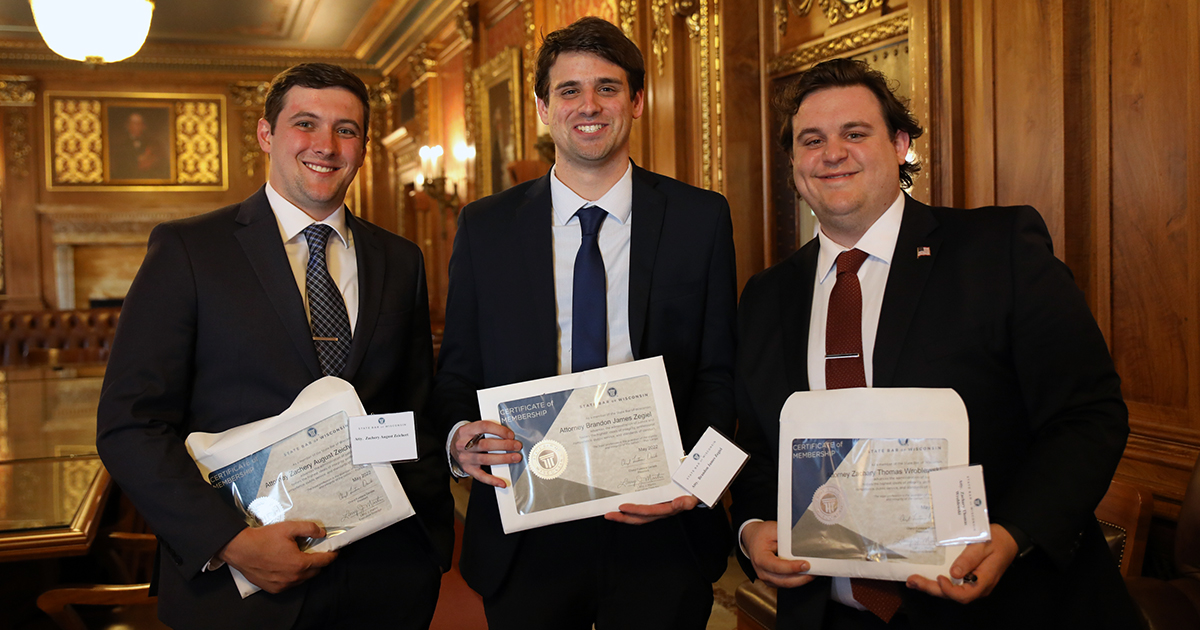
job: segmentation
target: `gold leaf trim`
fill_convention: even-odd
[[[896,16],[841,36],[807,45],[791,53],[772,60],[768,66],[768,73],[773,76],[791,74],[817,62],[828,59],[890,39],[908,34],[910,26],[908,12]]]

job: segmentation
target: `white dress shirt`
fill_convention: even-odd
[[[358,313],[358,284],[357,264],[352,234],[346,225],[344,205],[324,220],[318,222],[284,198],[267,183],[265,189],[269,204],[275,216],[294,277],[303,300],[305,312],[311,324],[306,287],[306,272],[309,256],[307,240],[302,233],[305,228],[315,223],[323,223],[331,226],[339,238],[330,238],[326,247],[326,263],[331,276],[338,287],[345,302],[352,333],[355,327]],[[222,567],[224,562],[215,557],[209,560],[202,571],[212,571]]]
[[[902,192],[889,208],[872,225],[853,247],[843,247],[818,230],[820,244],[813,289],[807,352],[808,385],[810,391],[826,389],[825,379],[826,327],[829,298],[836,281],[836,260],[839,254],[850,249],[859,249],[869,255],[858,271],[862,297],[862,337],[864,370],[867,387],[873,386],[873,353],[881,308],[891,263],[894,256],[904,209],[904,196]],[[867,610],[853,598],[849,578],[833,578],[832,595],[836,601],[861,610]],[[742,524],[737,534],[740,545],[742,529],[748,524],[759,520],[751,519]]]
[[[310,250],[302,231],[314,223],[323,223],[332,227],[338,238],[330,238],[326,247],[326,261],[329,273],[344,298],[352,334],[356,326],[358,311],[358,270],[353,235],[347,226],[344,205],[322,221],[317,221],[284,198],[267,183],[266,194],[272,210],[275,215],[289,263],[304,303],[306,317],[310,319],[306,286],[306,276]]]
[[[595,201],[583,199],[558,179],[555,166],[550,171],[554,284],[558,334],[558,374],[571,373],[572,357],[573,276],[575,259],[582,240],[582,234],[576,211],[587,206],[599,206],[608,213],[600,228],[598,241],[605,267],[608,346],[607,363],[613,365],[634,361],[629,326],[629,288],[632,209],[632,162],[622,176],[605,194]],[[469,422],[464,420],[456,424],[448,434],[446,444],[447,458],[453,476],[461,478],[468,477],[450,455],[453,438],[459,428]]]
[[[583,237],[576,211],[587,206],[599,206],[609,213],[600,227],[598,239],[606,275],[606,294],[608,333],[608,366],[633,361],[628,317],[632,197],[632,168],[631,164],[619,181],[596,201],[584,200],[556,177],[556,167],[551,169],[550,180],[553,224],[552,235],[554,262],[555,300],[557,309],[559,374],[571,373],[572,360],[572,316],[574,263]]]

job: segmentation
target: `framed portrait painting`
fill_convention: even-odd
[[[48,92],[45,99],[46,134],[46,189],[51,190],[92,190],[101,191],[134,190],[187,191],[224,190],[228,189],[228,151],[226,128],[225,96],[221,94],[185,94],[117,92]]]
[[[520,71],[521,59],[520,51],[514,47],[508,47],[474,71],[473,80],[476,108],[475,117],[479,134],[477,174],[480,185],[480,196],[490,195],[508,188],[513,184],[507,170],[509,164],[523,157],[521,108],[522,96],[522,84]]]

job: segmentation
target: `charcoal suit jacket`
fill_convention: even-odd
[[[634,359],[663,356],[684,449],[691,448],[709,425],[730,432],[734,423],[732,376],[736,306],[736,276],[730,211],[724,197],[633,166],[628,318]],[[445,332],[431,404],[431,415],[441,420],[446,433],[460,420],[479,420],[476,390],[557,375],[558,341],[553,264],[550,174],[468,205],[461,213],[451,261]],[[477,482],[472,487],[464,535],[460,570],[470,586],[485,597],[497,592],[513,559],[522,533],[503,534],[493,487]],[[732,539],[723,507],[699,508],[671,518],[690,545],[699,572],[714,581],[723,573]]]
[[[175,628],[238,627],[265,629],[292,627],[306,595],[309,582],[276,595],[260,592],[241,600],[227,570],[201,571],[213,556],[246,525],[242,516],[223,502],[207,484],[186,451],[183,440],[192,432],[218,432],[283,412],[302,389],[322,376],[303,302],[264,188],[244,201],[207,214],[159,225],[151,234],[147,256],[128,293],[106,373],[99,410],[97,445],[105,466],[160,538],[159,617]],[[349,359],[339,377],[353,384],[368,413],[423,410],[432,376],[433,360],[423,258],[415,244],[347,213],[346,222],[354,237],[359,280],[359,311]],[[443,567],[449,567],[453,537],[452,506],[439,436],[418,416],[419,461],[394,467],[418,515],[354,544],[382,535],[413,539]],[[403,575],[379,576],[403,586]]]
[[[873,387],[953,388],[964,400],[970,420],[970,461],[983,467],[991,521],[1020,528],[1033,541],[1036,550],[1012,564],[991,596],[966,606],[905,589],[903,605],[917,627],[1008,627],[1063,618],[1063,627],[1126,627],[1133,609],[1092,513],[1107,490],[1128,435],[1127,412],[1107,346],[1068,268],[1053,256],[1050,237],[1040,216],[1032,207],[961,209],[929,207],[906,196],[903,217],[882,303],[873,358]],[[751,461],[734,484],[734,527],[752,518],[776,520],[779,413],[791,393],[808,390],[808,332],[820,239],[813,239],[789,258],[755,276],[745,287],[739,307],[739,343],[735,380],[739,421],[738,440],[751,454]],[[779,628],[820,627],[830,593],[829,579],[821,578],[806,586],[779,592]],[[755,575],[746,557],[739,556],[749,575]]]

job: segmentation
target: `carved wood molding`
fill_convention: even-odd
[[[36,81],[33,77],[25,76],[0,76],[0,106],[17,106],[30,107],[35,105],[36,99]]]
[[[198,215],[212,210],[212,205],[172,206],[137,208],[123,208],[115,210],[110,207],[71,205],[38,205],[35,210],[50,227],[53,242],[57,245],[100,244],[145,244],[152,229],[162,222]]]
[[[637,4],[636,0],[620,0],[618,4],[618,17],[619,25],[627,38],[636,41],[635,34],[637,15]]]
[[[907,35],[910,28],[910,16],[906,10],[899,13],[845,34],[820,40],[803,46],[790,53],[771,60],[768,66],[768,75],[775,76],[791,74],[820,61],[832,58],[901,36]]]

